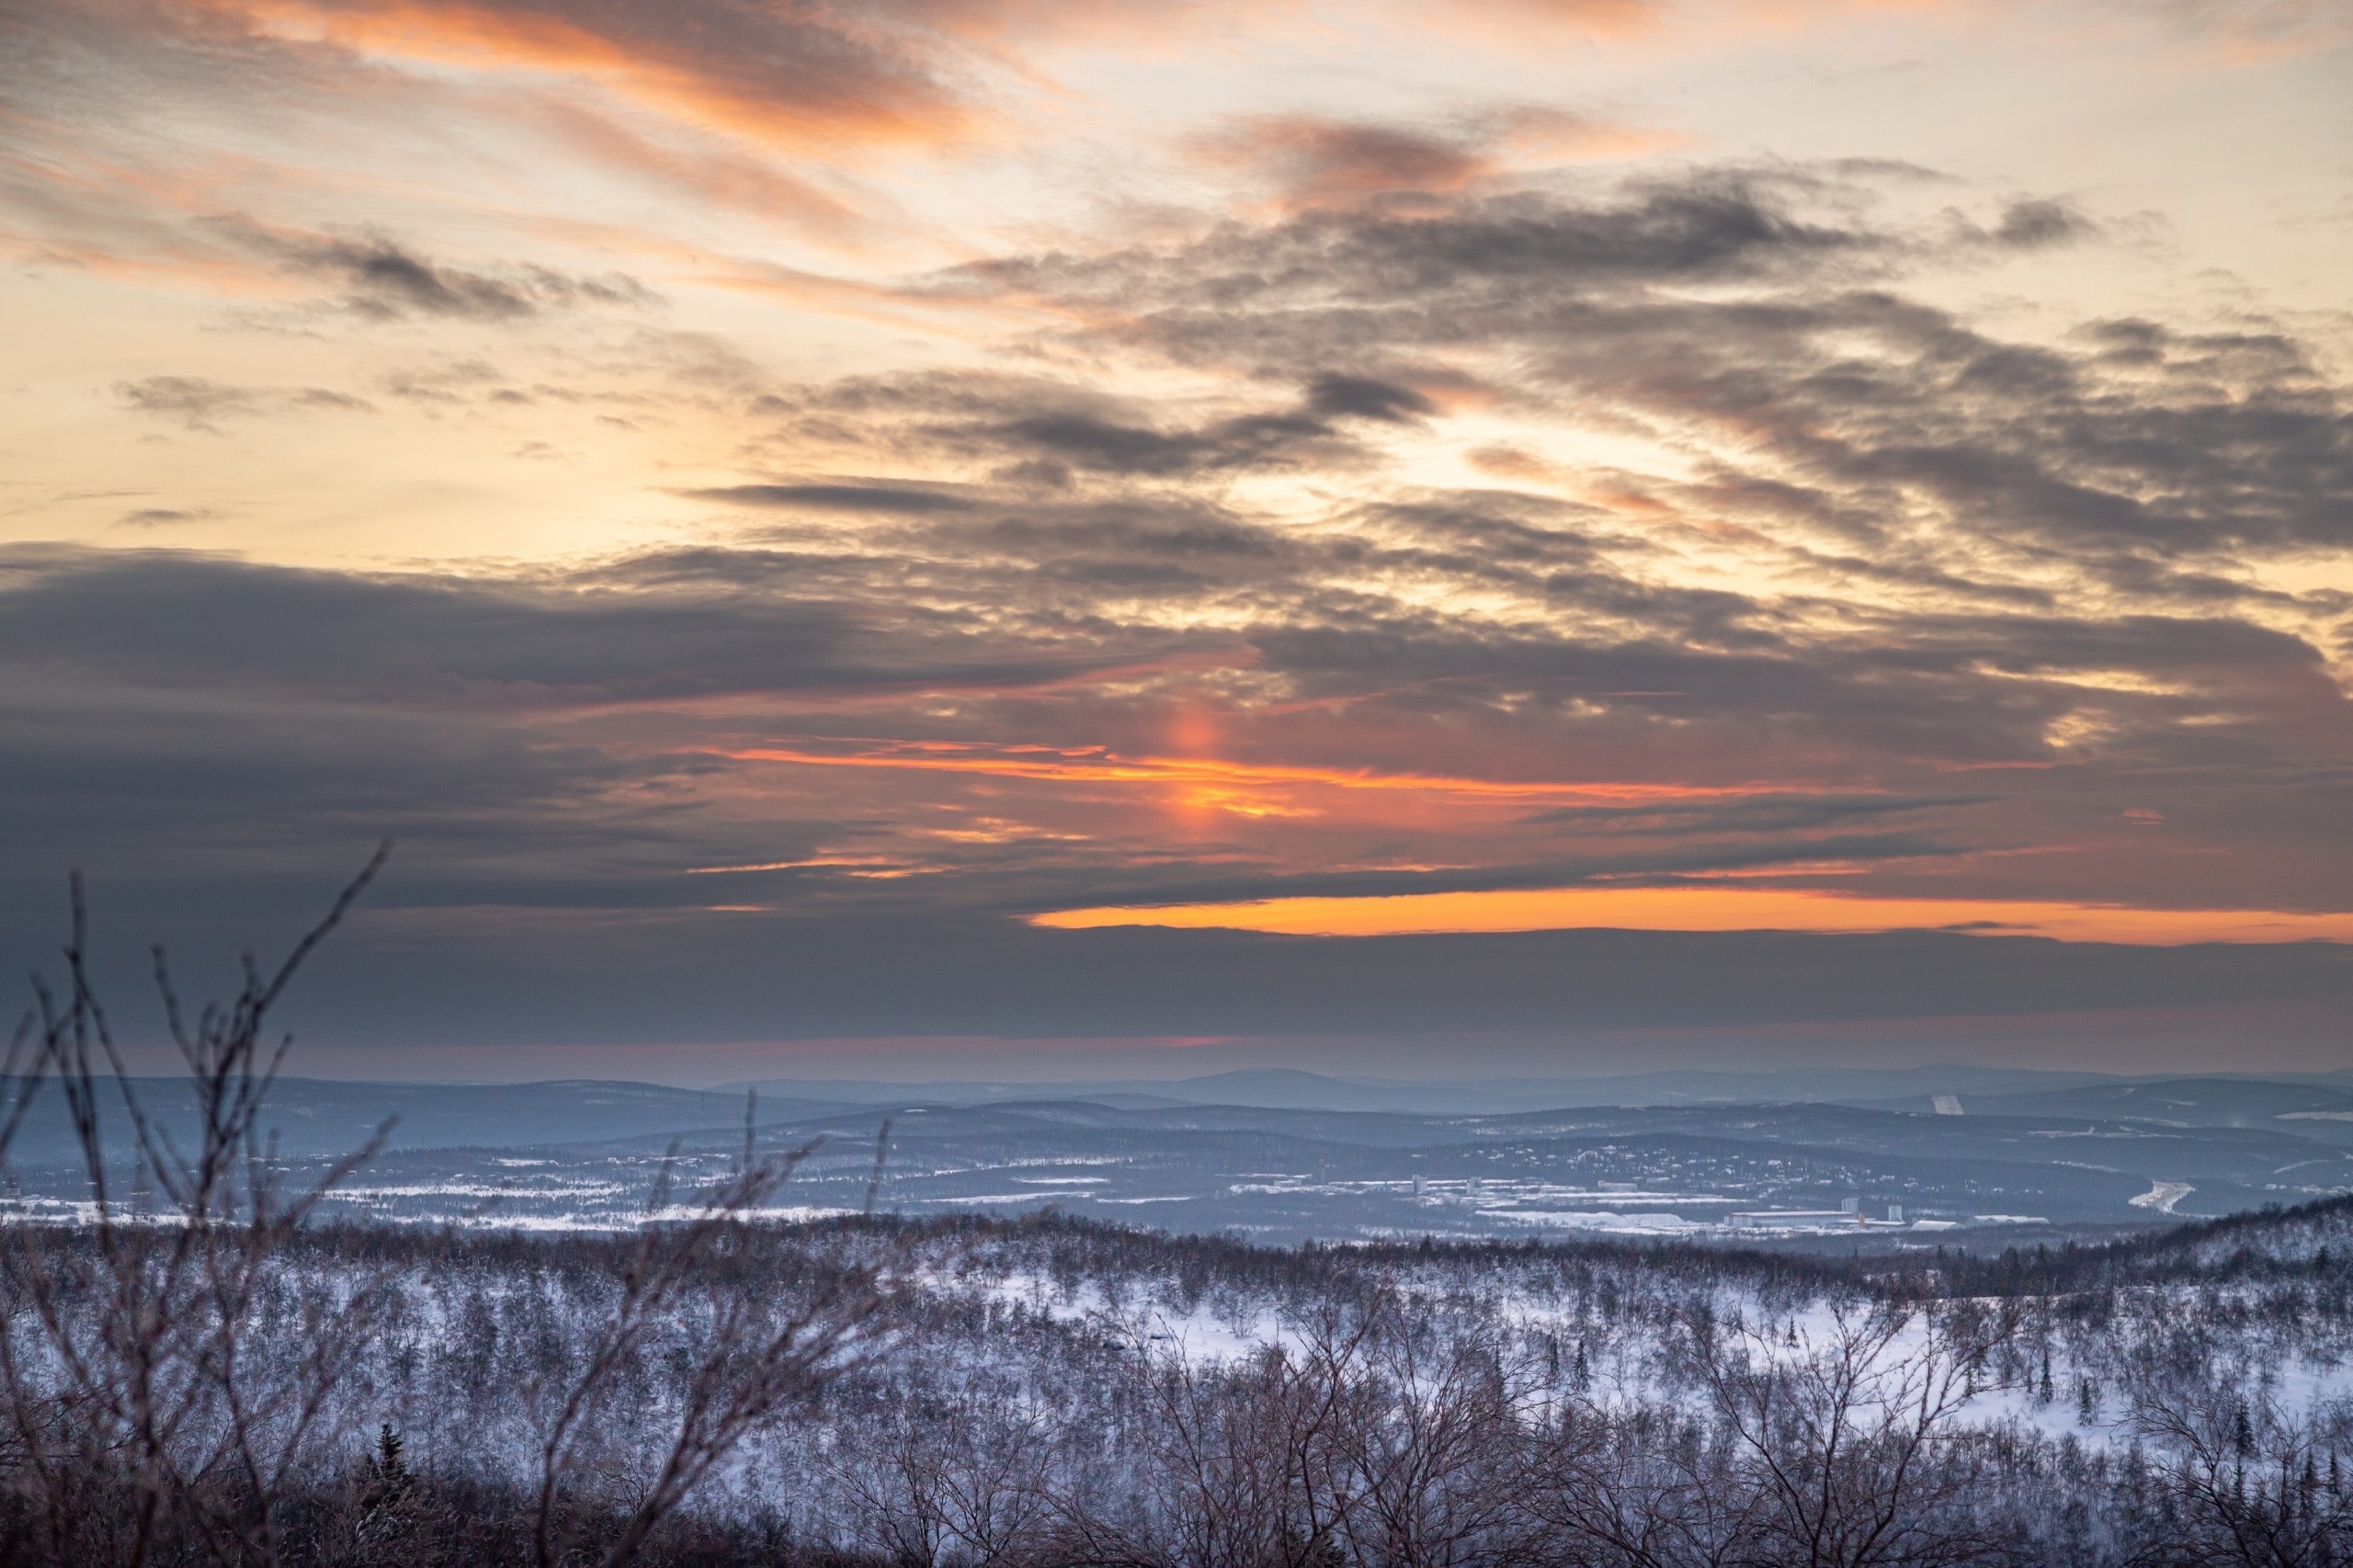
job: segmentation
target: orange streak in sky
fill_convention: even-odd
[[[890,752],[838,754],[784,748],[727,749],[710,754],[744,761],[767,761],[821,767],[880,768],[982,774],[1056,781],[1229,786],[1319,786],[1341,789],[1427,791],[1502,800],[1571,797],[1635,801],[1733,798],[1770,790],[1787,792],[1813,787],[1758,783],[1717,786],[1608,781],[1519,781],[1156,756],[1120,760],[1100,752],[1069,753],[1040,746],[1006,748],[995,753],[968,754],[960,743],[914,742]]]
[[[1366,897],[1283,898],[1240,903],[1067,910],[1031,916],[1030,925],[1064,930],[1138,925],[1333,937],[1586,928],[1710,932],[1759,930],[1845,933],[1962,927],[1972,933],[2145,945],[2321,940],[2353,942],[2353,912],[2308,913],[2240,909],[2153,909],[2066,902],[1877,897],[1824,891],[1727,887],[1574,887]]]

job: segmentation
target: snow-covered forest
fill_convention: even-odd
[[[1846,1262],[1641,1244],[1261,1249],[1060,1220],[745,1225],[717,1217],[606,1239],[307,1230],[254,1250],[244,1232],[190,1245],[181,1231],[80,1232],[18,1232],[10,1249],[6,1554],[10,1562],[380,1563],[541,1562],[1254,1564],[2330,1563],[2353,1545],[2353,1203],[2341,1201],[2057,1253]]]

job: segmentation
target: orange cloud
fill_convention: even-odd
[[[1388,125],[1348,122],[1299,115],[1245,116],[1191,143],[1197,159],[1213,166],[1249,170],[1279,185],[1290,208],[1355,201],[1392,192],[1449,193],[1493,173],[1497,165],[1483,147],[1448,136]]]
[[[842,197],[819,187],[804,177],[718,142],[697,146],[665,146],[606,116],[595,114],[565,97],[550,97],[531,106],[528,113],[551,133],[591,159],[669,190],[691,192],[698,200],[787,222],[821,237],[836,240],[853,236],[870,225],[870,218]]]
[[[1588,35],[1620,37],[1643,32],[1655,26],[1668,7],[1663,0],[1450,0],[1429,10],[1453,27],[1469,27],[1495,43],[1517,40],[1524,48],[1529,28],[1550,33],[1567,31]]]
[[[1092,0],[1086,5],[1072,5],[1066,0],[919,0],[918,7],[932,24],[958,35],[995,39],[1012,38],[1108,45],[1194,37],[1207,15],[1239,10],[1227,0]],[[1295,0],[1254,0],[1250,11],[1297,9]]]
[[[1525,449],[1506,444],[1494,444],[1472,449],[1464,454],[1464,462],[1477,472],[1499,478],[1540,483],[1563,483],[1568,477],[1559,466]]]
[[[1450,194],[1516,167],[1655,150],[1675,140],[1658,133],[1602,123],[1541,106],[1521,106],[1483,114],[1446,129],[1336,119],[1312,115],[1273,114],[1242,116],[1187,144],[1193,158],[1208,166],[1247,172],[1278,187],[1286,210],[1355,203],[1377,197]]]
[[[560,0],[535,6],[497,6],[456,0],[222,0],[219,10],[240,17],[260,31],[291,40],[324,42],[358,54],[445,67],[540,72],[597,80],[645,108],[715,130],[812,151],[839,151],[844,141],[915,145],[953,141],[975,133],[974,117],[968,107],[901,42],[780,12],[697,18],[672,6],[568,11]]]
[[[1853,933],[1911,929],[1956,929],[1980,934],[2160,946],[2206,942],[2266,943],[2314,940],[2353,942],[2353,913],[2226,909],[2157,909],[2064,902],[1872,897],[1808,890],[1730,887],[1580,887],[1364,897],[1304,897],[1222,904],[1066,910],[1032,916],[1029,924],[1061,930],[1130,926],[1239,929],[1284,934],[1335,937],[1593,928],[1708,932],[1755,930]]]

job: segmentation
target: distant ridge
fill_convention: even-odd
[[[1285,1068],[1233,1070],[1181,1079],[901,1081],[779,1078],[695,1088],[627,1081],[575,1079],[492,1085],[284,1078],[275,1086],[265,1119],[289,1155],[306,1156],[351,1150],[391,1119],[391,1149],[506,1148],[739,1131],[751,1094],[762,1126],[919,1106],[983,1108],[1067,1100],[1129,1113],[1225,1107],[1307,1114],[1490,1117],[1613,1108],[1811,1105],[1928,1114],[1938,1096],[1956,1097],[1968,1117],[2070,1117],[2187,1126],[2267,1128],[2353,1147],[2353,1074],[2130,1077],[1949,1065],[1881,1070],[1679,1071],[1603,1077],[1407,1081],[1334,1076]],[[44,1164],[70,1154],[55,1092],[50,1089],[18,1136],[17,1162]],[[184,1079],[132,1078],[133,1091],[169,1127],[190,1114]],[[102,1096],[109,1119],[121,1117],[119,1101]]]
[[[1279,1108],[1481,1115],[1597,1107],[1765,1102],[1873,1105],[1917,1098],[1925,1110],[1933,1094],[2009,1095],[2128,1085],[2144,1081],[2091,1073],[1991,1068],[1953,1064],[1893,1069],[1770,1069],[1734,1073],[1709,1070],[1677,1070],[1621,1075],[1407,1080],[1329,1075],[1289,1068],[1240,1069],[1177,1079],[904,1081],[779,1077],[727,1085],[790,1099],[873,1103],[915,1099],[950,1104],[979,1104],[1008,1099],[1081,1098],[1109,1104],[1226,1104]],[[2304,1081],[2276,1074],[2260,1081],[2280,1085]]]

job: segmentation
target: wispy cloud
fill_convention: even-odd
[[[369,413],[371,405],[355,395],[324,388],[266,388],[226,384],[198,376],[163,375],[117,384],[115,392],[126,408],[175,422],[192,431],[220,434],[221,421],[299,411]]]

